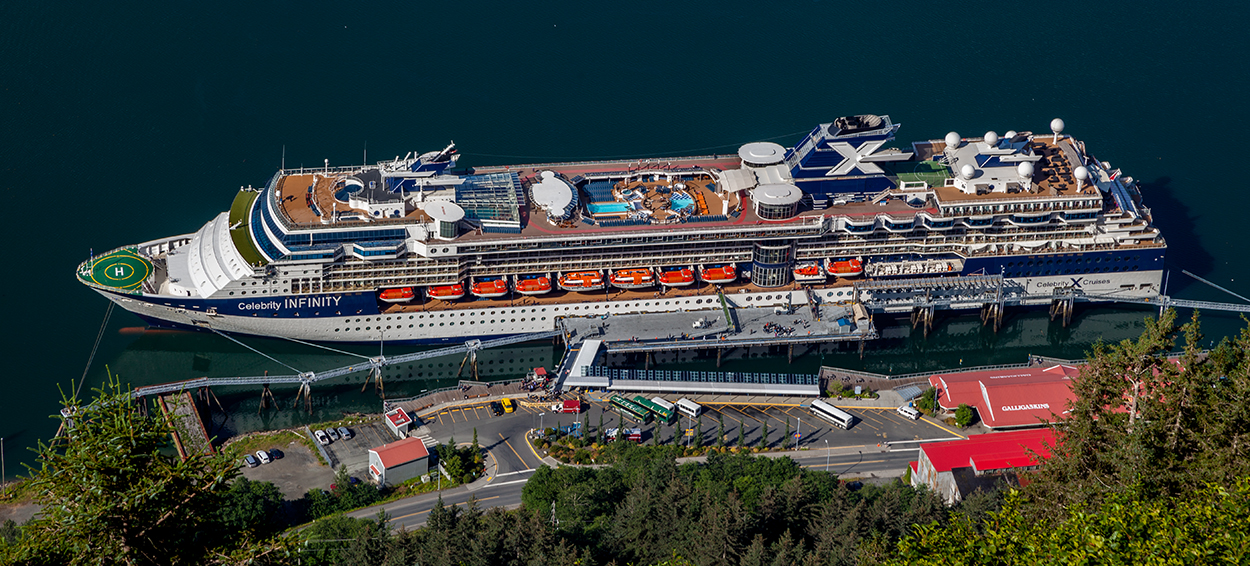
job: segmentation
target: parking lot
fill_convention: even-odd
[[[333,460],[335,469],[340,465],[346,466],[349,473],[362,479],[367,477],[369,450],[398,440],[382,420],[347,427],[353,434],[352,439],[338,439],[323,447]]]
[[[683,415],[675,426],[658,426],[655,422],[642,426],[644,441],[650,442],[653,435],[659,434],[661,443],[672,442],[675,434],[684,443],[683,431],[687,429],[694,430],[701,422],[704,445],[715,444],[717,433],[723,420],[726,444],[736,444],[741,430],[747,445],[758,446],[766,422],[768,429],[769,446],[780,446],[788,419],[792,435],[802,435],[796,439],[801,446],[824,447],[826,440],[831,447],[883,444],[889,442],[953,437],[959,435],[943,426],[925,419],[914,421],[900,415],[892,408],[842,408],[857,419],[849,430],[843,430],[799,407],[797,399],[793,405],[725,404],[703,404],[703,411],[697,420]],[[620,418],[608,406],[606,401],[590,398],[592,427],[598,424],[598,414],[603,411],[605,428],[616,426]]]

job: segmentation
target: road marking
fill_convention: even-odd
[[[955,435],[962,439],[966,439],[967,437],[936,423],[932,421],[927,418],[920,419],[920,420],[938,428],[945,431]]]
[[[529,469],[515,471],[496,475],[492,477],[501,477],[519,474],[535,471],[537,468],[531,468]]]
[[[807,468],[825,468],[826,472],[830,467],[834,467],[848,465],[882,463],[887,461],[885,460],[872,460],[870,461],[840,462],[835,462],[827,464],[820,463],[803,466]]]
[[[764,422],[749,415],[736,406],[732,406],[733,409],[740,413],[744,416],[758,423]]]
[[[396,517],[391,518],[392,521],[431,512],[432,508],[431,509],[412,513]],[[501,496],[492,496],[492,497],[477,499],[475,500],[478,502],[486,501],[499,498]],[[467,500],[466,502],[458,503],[449,506],[463,505],[467,505]]]
[[[503,435],[499,434],[500,437],[510,449],[519,460],[523,464],[527,463],[524,460]],[[541,462],[541,457],[540,460]]]

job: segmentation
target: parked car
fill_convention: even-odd
[[[320,429],[313,432],[319,444],[326,446],[330,444],[330,439],[327,435],[325,431]]]
[[[244,462],[249,468],[253,468],[258,466],[259,464],[253,455],[249,454],[244,457]]]
[[[269,454],[264,450],[259,450],[254,454],[261,464],[268,464],[271,460]]]
[[[504,414],[504,409],[501,403],[494,401],[489,404],[489,408],[493,415],[498,416]]]
[[[272,460],[280,459],[284,457],[284,453],[280,450],[276,448],[269,450],[269,455]]]
[[[338,434],[345,440],[351,439],[353,437],[353,433],[349,429],[345,427],[338,427],[337,430]]]
[[[336,441],[340,439],[340,438],[337,432],[334,428],[328,428],[324,430],[328,436],[332,441]]]

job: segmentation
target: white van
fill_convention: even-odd
[[[916,409],[908,405],[904,405],[897,408],[897,413],[904,417],[908,418],[912,420],[919,420],[922,414]]]

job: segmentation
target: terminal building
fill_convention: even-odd
[[[988,428],[993,430],[1033,428],[1064,417],[1067,410],[1067,403],[1075,398],[1071,388],[1071,380],[1079,375],[1079,368],[1067,365],[1055,365],[1048,367],[1028,367],[931,375],[928,383],[938,391],[937,400],[940,407],[952,412],[962,404],[966,404],[975,409],[980,420]]]
[[[911,486],[916,487],[925,486],[941,495],[948,505],[952,505],[979,489],[989,491],[1001,479],[1016,482],[1015,472],[1037,468],[1041,459],[1050,457],[1049,447],[1055,444],[1055,434],[1049,428],[1002,433],[975,435],[963,440],[925,444],[921,446],[919,461],[911,461]]]

